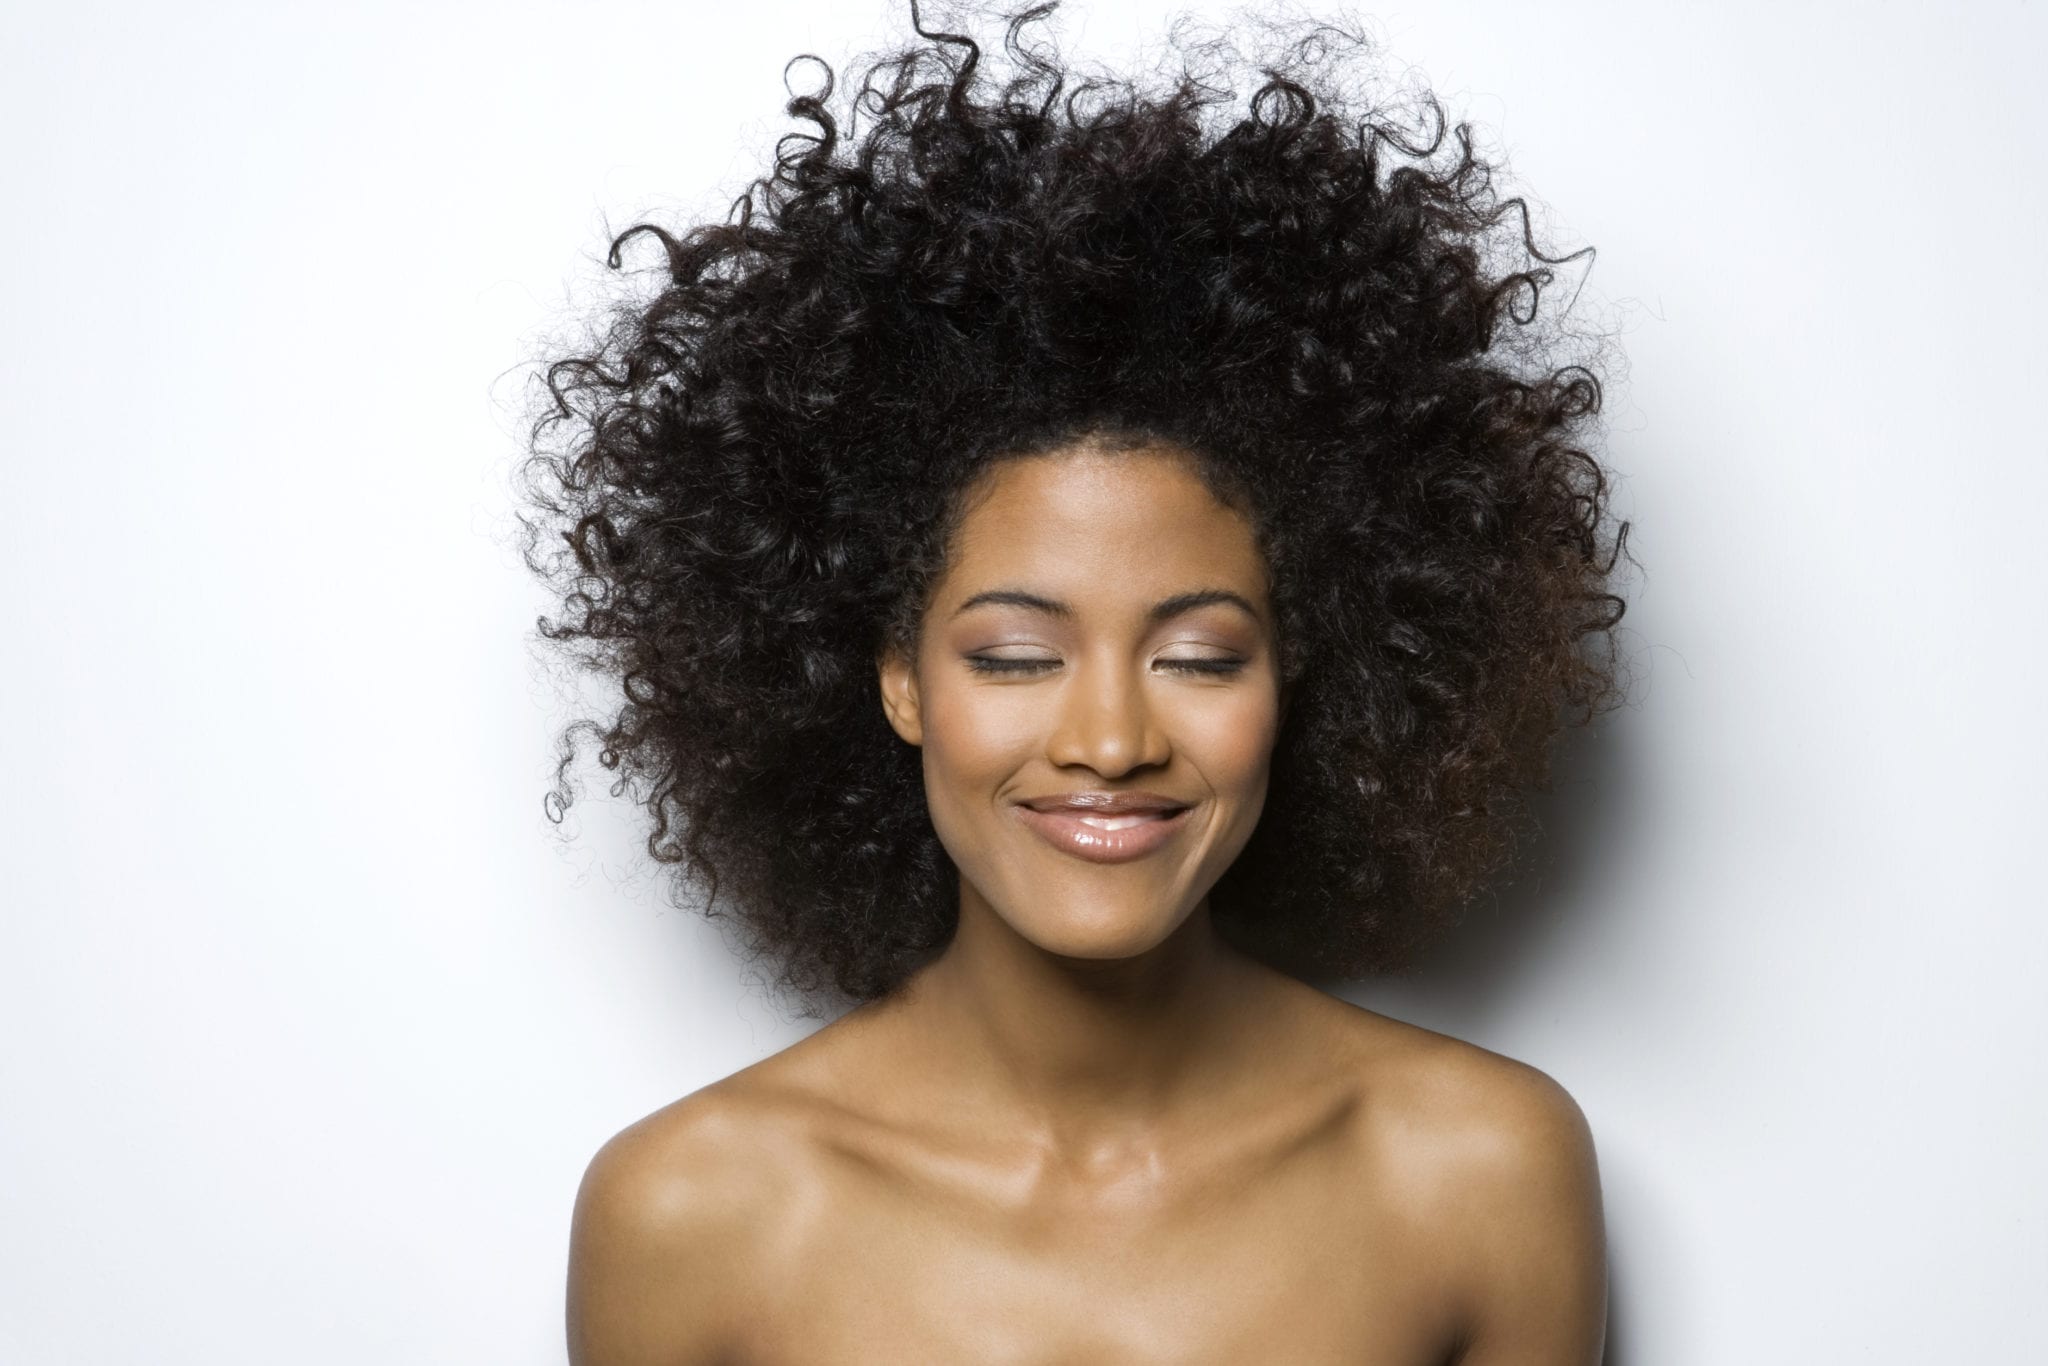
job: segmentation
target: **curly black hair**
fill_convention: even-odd
[[[1271,572],[1287,711],[1274,751],[1266,818],[1210,895],[1216,929],[1239,949],[1296,974],[1348,979],[1403,965],[1505,859],[1526,788],[1546,782],[1555,734],[1621,701],[1613,630],[1625,607],[1612,582],[1629,526],[1608,516],[1610,476],[1587,451],[1603,394],[1598,364],[1563,356],[1570,331],[1538,322],[1540,297],[1567,261],[1536,246],[1525,199],[1495,190],[1496,169],[1428,91],[1384,100],[1343,79],[1348,59],[1374,47],[1354,25],[1290,20],[1243,109],[1223,78],[1244,60],[1227,37],[1172,48],[1223,65],[1154,82],[1092,70],[1079,80],[1023,36],[1057,1],[1004,15],[1009,77],[993,84],[971,36],[927,30],[912,2],[917,43],[868,61],[842,130],[829,63],[818,93],[792,95],[784,109],[816,130],[787,133],[724,220],[678,231],[638,222],[610,242],[613,270],[637,238],[659,246],[658,286],[612,306],[575,354],[549,361],[522,484],[526,558],[561,603],[540,636],[619,684],[616,709],[566,728],[548,811],[560,821],[581,736],[652,818],[646,847],[708,915],[735,913],[748,951],[797,997],[882,998],[946,944],[957,918],[958,876],[925,810],[919,754],[886,725],[875,663],[887,643],[911,648],[967,483],[995,459],[1056,449],[1087,435],[1180,448],[1250,509]]]

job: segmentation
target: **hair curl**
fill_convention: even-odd
[[[1211,894],[1217,929],[1242,949],[1293,972],[1350,978],[1402,964],[1505,857],[1523,788],[1544,782],[1555,733],[1617,703],[1612,575],[1629,527],[1607,517],[1608,476],[1584,448],[1602,397],[1599,376],[1535,321],[1557,264],[1533,242],[1525,201],[1494,190],[1494,169],[1426,91],[1406,105],[1359,96],[1337,78],[1365,37],[1330,22],[1295,27],[1242,111],[1229,88],[1185,65],[1160,88],[1095,71],[1079,82],[1020,36],[1056,2],[1006,15],[1011,77],[992,87],[971,37],[925,29],[912,5],[918,44],[869,61],[841,132],[829,63],[821,90],[785,104],[816,133],[789,132],[724,220],[675,232],[643,221],[611,240],[613,270],[636,238],[661,248],[658,290],[614,308],[581,353],[552,361],[524,472],[526,559],[561,602],[540,635],[619,682],[617,709],[566,729],[549,812],[560,819],[581,734],[652,817],[647,848],[684,885],[703,878],[708,915],[735,908],[750,952],[779,966],[778,987],[867,1001],[887,994],[948,941],[957,913],[957,875],[926,814],[919,755],[887,727],[874,667],[884,643],[911,643],[965,486],[992,461],[1097,434],[1180,446],[1251,509],[1272,574],[1288,713],[1275,747],[1266,818]],[[1193,49],[1241,61],[1225,39]]]

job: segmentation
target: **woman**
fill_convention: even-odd
[[[1159,91],[1100,74],[1078,84],[1021,35],[1049,4],[1012,18],[1004,42],[1017,74],[991,88],[977,44],[947,32],[869,66],[843,133],[825,90],[787,105],[814,124],[718,225],[631,228],[665,251],[661,292],[622,309],[594,353],[555,363],[531,481],[535,562],[563,594],[545,633],[621,678],[621,709],[582,728],[649,807],[650,844],[800,999],[854,1007],[800,1043],[630,1125],[590,1163],[572,1228],[568,1328],[577,1366],[702,1362],[1597,1363],[1604,1333],[1604,1254],[1594,1149],[1578,1107],[1536,1069],[1348,1004],[1303,982],[1402,964],[1502,858],[1520,790],[1542,779],[1556,730],[1614,703],[1611,572],[1622,550],[1601,468],[1583,449],[1600,386],[1534,323],[1551,267],[1460,128],[1416,138],[1340,81],[1358,39],[1326,25],[1296,35],[1243,109],[1211,78],[1188,71]]]

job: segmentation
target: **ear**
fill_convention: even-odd
[[[913,662],[893,647],[885,647],[877,659],[878,674],[882,704],[889,723],[901,739],[914,746],[922,746],[922,721],[916,674]]]

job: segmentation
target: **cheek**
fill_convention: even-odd
[[[923,699],[922,769],[928,814],[939,840],[956,867],[976,886],[996,886],[1002,875],[988,862],[994,852],[1005,848],[1004,841],[989,838],[997,798],[1038,751],[1038,721],[1033,708],[1023,703],[1023,690],[940,688],[927,691]]]
[[[1214,705],[1188,709],[1178,718],[1176,729],[1179,745],[1217,788],[1234,788],[1264,784],[1277,734],[1278,722],[1277,701],[1268,694],[1246,692],[1221,696]]]
[[[1042,704],[1034,704],[1023,689],[952,688],[941,686],[928,691],[924,699],[924,758],[928,785],[950,790],[963,797],[978,788],[989,788],[1001,783],[1034,753],[1039,742]]]

